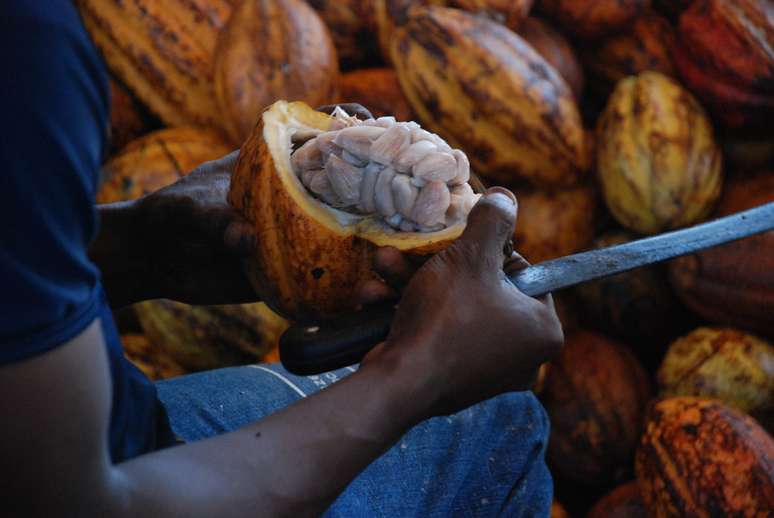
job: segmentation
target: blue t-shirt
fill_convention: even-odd
[[[70,0],[0,2],[0,58],[4,71],[0,78],[0,111],[4,123],[0,132],[0,359],[0,364],[17,362],[53,349],[81,333],[96,317],[101,319],[114,387],[109,435],[112,459],[117,462],[165,445],[171,441],[169,426],[152,382],[123,357],[120,341],[100,283],[100,271],[87,257],[87,247],[98,226],[95,200],[100,164],[107,141],[109,94],[106,71]]]

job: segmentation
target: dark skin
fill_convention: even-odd
[[[512,234],[518,210],[514,196],[503,189],[490,190],[472,211],[464,234],[446,250],[431,258],[418,271],[393,249],[379,250],[374,267],[397,289],[406,282],[397,316],[386,342],[371,352],[357,372],[324,390],[244,428],[206,440],[151,453],[114,465],[109,460],[106,430],[109,422],[111,382],[100,325],[96,320],[80,335],[50,352],[0,368],[0,467],[0,484],[14,515],[25,516],[316,516],[328,506],[353,478],[411,427],[430,417],[451,413],[500,393],[529,387],[540,364],[559,352],[563,335],[550,298],[531,299],[504,280],[503,247]],[[192,216],[190,207],[180,211],[169,206],[153,224],[175,228],[173,214]],[[211,300],[194,283],[187,283],[175,293],[189,300]],[[142,218],[115,215],[120,223],[109,230],[115,234],[129,231]],[[224,234],[211,237],[225,249],[232,249],[228,229],[238,219],[219,226]],[[150,267],[123,259],[116,278]],[[162,287],[128,290],[135,295],[109,295],[129,302],[143,290],[169,296]],[[98,248],[97,257],[116,246],[122,239],[117,235]],[[384,285],[363,286],[375,298],[388,293]],[[518,268],[524,263],[515,255],[504,267]],[[201,236],[205,233],[169,234],[170,241],[179,235]],[[189,271],[201,273],[201,263]],[[142,201],[131,210],[141,210]]]

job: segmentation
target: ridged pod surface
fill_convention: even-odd
[[[774,230],[763,234],[703,251],[697,254],[676,259],[670,263],[670,274],[673,287],[679,296],[691,310],[709,321],[733,326],[774,338]],[[732,214],[774,200],[774,174],[769,172],[747,177],[736,177],[728,182],[717,212],[719,216]]]
[[[453,7],[479,14],[487,15],[496,20],[504,24],[513,30],[517,30],[521,24],[527,17],[535,0],[448,0],[444,4],[449,7]]]
[[[97,202],[104,203],[135,199],[173,183],[196,167],[204,162],[218,158],[232,150],[225,142],[220,133],[204,128],[183,126],[155,131],[131,142],[109,161],[103,168],[103,180],[97,195]]]
[[[774,506],[774,439],[753,419],[714,400],[689,397],[681,397],[661,400],[651,407],[636,458],[636,470],[642,496],[652,517],[657,518],[688,516],[705,518],[719,516],[733,516],[763,518],[769,517]]]
[[[121,341],[126,358],[136,366],[150,379],[154,381],[170,378],[186,374],[188,371],[179,364],[162,348],[153,345],[145,335],[137,333],[121,334]]]
[[[662,73],[669,76],[675,76],[676,72],[672,57],[672,53],[675,42],[675,30],[667,19],[655,13],[649,11],[638,17],[630,26],[619,32],[590,43],[581,47],[581,57],[585,67],[590,71],[591,86],[602,95],[608,95],[617,83],[626,76],[635,75],[648,70]]]
[[[537,184],[567,185],[578,183],[589,162],[582,124],[573,94],[560,74],[523,39],[500,24],[459,10],[439,7],[422,7],[411,10],[408,21],[396,31],[391,50],[399,81],[414,111],[425,126],[467,153],[475,171],[497,182],[508,184],[524,180]]]
[[[537,0],[536,5],[537,9],[555,19],[564,29],[581,37],[588,38],[594,38],[609,34],[625,26],[650,6],[650,0]]]
[[[155,300],[135,305],[136,311],[144,332],[153,344],[164,349],[177,363],[192,371],[204,370],[259,361],[278,346],[280,334],[287,328],[287,322],[267,308],[263,303],[209,306],[192,306],[168,300]]]
[[[623,226],[643,234],[651,234],[696,223],[710,213],[720,195],[723,181],[720,152],[714,137],[713,129],[703,109],[693,96],[672,79],[657,72],[645,72],[635,77],[629,77],[619,82],[598,122],[597,133],[597,167],[607,205],[616,220]]]
[[[190,124],[221,128],[221,118],[213,94],[213,63],[218,32],[225,24],[231,13],[231,3],[225,0],[172,0],[161,2],[146,0],[121,1],[117,0],[76,0],[86,27],[112,72],[151,110],[167,125],[185,125]]]
[[[362,281],[377,278],[372,269],[372,253],[375,246],[393,246],[407,253],[423,254],[437,252],[461,234],[464,223],[431,233],[389,231],[376,216],[362,216],[335,209],[310,195],[294,172],[290,160],[292,137],[304,134],[313,135],[330,128],[333,118],[299,102],[278,101],[265,111],[259,124],[242,147],[232,179],[229,201],[253,224],[258,237],[257,251],[245,264],[247,274],[253,285],[270,307],[285,317],[296,320],[312,320],[333,316],[342,311],[353,308],[356,303],[356,287]]]
[[[406,121],[413,120],[413,113],[400,87],[394,69],[386,68],[376,68],[360,69],[345,73],[340,76],[337,102],[347,103],[352,102],[358,103],[364,106],[376,117],[393,115],[398,121]]]
[[[551,191],[535,189],[519,189],[515,190],[518,199],[520,216],[517,223],[513,239],[514,248],[532,264],[577,252],[588,246],[593,239],[601,214],[600,199],[597,191],[594,187],[585,185],[570,189]]]
[[[570,480],[594,486],[602,486],[621,479],[630,469],[631,459],[641,430],[642,420],[650,392],[646,373],[633,355],[623,347],[599,335],[584,331],[577,331],[568,335],[564,348],[557,359],[551,362],[543,391],[540,396],[551,420],[551,434],[547,456],[555,471]]]
[[[550,64],[556,69],[569,85],[578,100],[583,93],[584,81],[584,74],[583,69],[572,47],[566,38],[546,21],[535,17],[528,17],[519,26],[517,32],[524,39]]]
[[[376,29],[375,25],[373,0],[307,0],[324,21],[331,35],[340,61],[343,67],[348,68],[365,64],[373,61],[375,56],[378,56],[378,43],[374,35]]]
[[[679,44],[675,50],[675,60],[683,80],[708,106],[714,117],[730,128],[748,131],[753,127],[769,130],[768,123],[774,115],[774,5],[768,0],[697,0],[681,14],[679,24]]]
[[[149,132],[158,127],[158,121],[154,119],[144,106],[122,85],[111,77],[109,82],[110,92],[110,146],[109,157],[119,151],[131,141]]]
[[[730,406],[754,415],[774,410],[774,346],[756,336],[731,328],[715,328],[701,327],[674,341],[670,346],[657,373],[657,380],[661,396],[696,396],[720,400]]]
[[[317,13],[302,0],[244,0],[237,8],[219,38],[214,67],[214,83],[218,106],[223,114],[225,125],[234,144],[242,144],[257,123],[263,109],[279,99],[301,100],[315,106],[330,103],[334,97],[338,76],[338,65],[336,53],[329,31]]]
[[[592,508],[586,516],[586,518],[648,518],[648,511],[641,496],[639,487],[637,481],[631,481],[617,487],[612,491],[600,499]]]

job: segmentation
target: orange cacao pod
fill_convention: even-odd
[[[540,397],[551,419],[551,434],[547,456],[556,472],[568,479],[590,485],[601,486],[623,479],[630,470],[631,459],[640,433],[643,414],[650,392],[646,373],[633,355],[625,348],[599,335],[584,331],[568,334],[563,351],[550,365],[543,390]]]
[[[109,156],[113,155],[133,140],[158,127],[159,123],[138,100],[122,85],[112,77],[109,82],[110,90],[110,147]]]
[[[374,8],[372,0],[307,0],[326,24],[332,37],[342,67],[349,68],[365,65],[373,61],[378,54],[378,38],[373,37],[376,29]]]
[[[755,420],[717,401],[690,397],[664,399],[652,406],[636,457],[636,469],[641,493],[651,516],[658,518],[681,516],[707,517],[720,516],[769,517],[774,506],[774,439],[763,430]]]
[[[392,115],[399,121],[406,121],[413,120],[413,114],[407,100],[403,94],[393,68],[371,68],[357,70],[342,74],[339,83],[339,97],[336,102],[355,102],[363,105],[376,117]]]
[[[528,43],[556,69],[569,85],[577,99],[581,99],[584,83],[584,75],[583,70],[570,44],[564,36],[544,20],[534,17],[527,17],[518,28],[518,34],[524,38]]]
[[[584,38],[594,38],[611,33],[625,26],[646,9],[650,4],[650,0],[538,0],[536,5],[539,10],[556,20],[559,25],[568,31]]]
[[[145,335],[133,333],[121,335],[121,340],[125,356],[129,360],[136,366],[151,380],[157,380],[166,379],[182,375],[188,372],[179,364],[162,348],[153,345]]]
[[[586,516],[586,518],[648,518],[648,512],[642,499],[637,481],[631,481],[619,486],[599,500],[592,508]]]

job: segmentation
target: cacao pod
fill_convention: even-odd
[[[657,379],[661,395],[666,397],[677,396],[696,396],[720,400],[727,405],[753,415],[764,415],[774,409],[774,346],[759,338],[732,328],[713,328],[701,327],[671,343],[657,374]]]
[[[536,263],[577,252],[589,245],[593,239],[601,214],[598,194],[595,187],[584,185],[575,188],[555,191],[532,189],[516,189],[520,213],[513,238],[514,249],[531,262]]]
[[[176,362],[192,371],[205,370],[233,365],[252,363],[261,360],[278,346],[280,336],[287,327],[287,322],[269,310],[264,303],[210,306],[191,306],[169,300],[162,299],[136,304],[135,308],[144,331],[152,343],[163,348]]]
[[[612,214],[620,224],[639,233],[650,234],[696,223],[709,214],[720,194],[722,185],[721,155],[715,141],[712,127],[704,111],[695,98],[672,79],[657,72],[645,72],[635,77],[630,77],[619,82],[598,122],[597,135],[597,166],[605,200]]]
[[[774,137],[746,137],[733,134],[726,134],[722,141],[723,155],[726,168],[730,173],[740,173],[744,174],[768,170],[774,170]]]
[[[295,320],[318,320],[352,308],[356,303],[356,287],[360,282],[378,278],[372,270],[372,252],[376,246],[393,246],[407,253],[424,254],[436,252],[460,235],[464,227],[464,221],[435,232],[397,232],[385,227],[382,219],[372,215],[360,215],[336,209],[311,195],[296,175],[290,157],[294,143],[290,137],[314,136],[332,129],[335,118],[314,110],[304,103],[278,101],[263,113],[259,124],[242,147],[232,179],[229,200],[254,227],[259,239],[255,255],[245,262],[246,272],[253,285],[270,307],[282,315]]]
[[[394,63],[401,86],[414,111],[426,127],[444,137],[452,146],[461,148],[467,153],[475,170],[497,182],[509,184],[523,179],[538,184],[568,185],[577,183],[589,164],[584,133],[575,99],[567,84],[548,62],[520,37],[500,24],[459,10],[439,7],[419,7],[410,10],[408,21],[396,31],[391,48]]]
[[[550,64],[555,68],[568,84],[577,99],[581,99],[584,83],[584,75],[583,70],[570,44],[564,36],[545,21],[535,17],[529,17],[518,27],[518,34],[523,38]]]
[[[666,271],[662,266],[658,265],[631,271],[580,285],[574,290],[586,321],[593,328],[635,346],[639,357],[649,366],[657,366],[669,341],[683,332],[687,331],[686,324],[690,325],[689,314],[672,291]],[[637,239],[634,235],[624,231],[611,231],[594,240],[593,248],[603,248],[625,243]]]
[[[759,126],[768,132],[767,124],[774,113],[774,7],[768,0],[697,0],[681,14],[679,24],[679,44],[675,50],[675,62],[686,85],[704,101],[715,118],[730,128],[741,130]]]
[[[659,401],[650,409],[645,430],[636,457],[636,468],[641,494],[651,516],[659,518],[678,516],[712,517],[717,516],[768,517],[774,507],[774,440],[751,418],[716,401],[690,397],[680,397]]]
[[[675,21],[683,11],[689,7],[693,0],[653,0],[653,7],[656,11],[665,16],[671,21]]]
[[[583,38],[594,38],[609,34],[624,27],[650,6],[650,0],[538,0],[536,6],[540,12],[544,13],[556,20],[562,28]]]
[[[774,313],[774,230],[766,233],[703,251],[697,254],[676,259],[670,263],[670,277],[677,294],[690,309],[707,320],[755,332],[774,339],[774,322],[771,317]],[[774,175],[768,173],[747,177],[735,177],[729,181],[717,212],[719,216],[732,214],[774,200]]]
[[[593,486],[602,486],[623,478],[630,469],[630,462],[640,433],[645,406],[650,396],[647,375],[634,356],[623,347],[601,336],[585,331],[578,331],[568,335],[563,349],[558,358],[550,364],[541,398],[551,420],[551,433],[547,456],[557,474],[568,479]]]
[[[648,511],[640,494],[640,490],[637,481],[631,481],[619,486],[599,500],[592,508],[586,516],[586,518],[648,518]]]
[[[518,29],[527,17],[535,0],[450,0],[445,2],[446,6],[458,8],[474,13],[483,14],[488,16],[497,21],[501,22],[514,31]]]
[[[120,336],[125,356],[130,361],[150,379],[155,381],[179,376],[187,373],[186,370],[161,348],[153,346],[146,336],[141,334],[125,334]]]
[[[205,128],[189,127],[177,127],[155,131],[133,141],[103,167],[102,183],[97,194],[97,203],[108,203],[138,198],[173,183],[202,163],[226,155],[230,150],[219,133]]]
[[[112,77],[109,82],[110,92],[110,143],[109,156],[113,155],[133,140],[157,128],[159,124],[146,109],[127,89],[114,79]]]
[[[234,14],[220,36],[215,57],[214,82],[217,103],[223,114],[228,132],[234,143],[242,143],[256,124],[262,110],[277,100],[287,98],[304,101],[314,105],[328,104],[333,100],[338,79],[338,65],[336,53],[328,30],[314,10],[302,0],[245,0],[235,9]]]
[[[402,92],[394,70],[390,68],[371,68],[352,71],[341,75],[338,88],[339,94],[338,102],[345,103],[354,102],[365,106],[376,117],[392,115],[399,121],[406,121],[413,120],[413,114],[407,100]]]
[[[220,114],[213,95],[213,63],[218,33],[231,14],[230,2],[223,0],[171,0],[163,2],[140,0],[129,2],[90,0],[76,0],[78,5],[84,24],[114,75],[166,124],[171,126],[192,124],[222,129]]]
[[[648,70],[659,72],[669,76],[675,76],[676,72],[671,55],[675,40],[674,29],[667,19],[648,10],[623,31],[608,36],[592,44],[582,46],[581,57],[584,64],[590,72],[591,85],[599,94],[607,96],[618,82],[626,76],[635,75]]]
[[[550,514],[550,518],[570,518],[567,512],[562,505],[558,501],[554,500],[552,503]]]
[[[378,54],[378,39],[373,37],[376,27],[372,0],[307,0],[324,21],[329,30],[340,61],[343,67],[347,69],[372,63]]]

